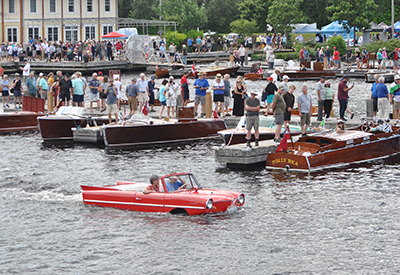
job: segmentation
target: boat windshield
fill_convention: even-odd
[[[272,117],[259,116],[259,127],[264,128],[266,128],[275,129],[276,127],[275,119]],[[292,124],[295,122],[291,122],[289,125],[289,129],[292,131],[301,131],[301,129],[300,125]],[[238,124],[237,129],[245,129],[245,121],[246,117],[244,115],[240,120]],[[282,127],[282,131],[286,130],[285,129],[283,125]]]
[[[169,176],[163,177],[163,178],[166,188],[169,193],[171,193],[182,190],[190,190],[195,188],[200,189],[201,187],[200,183],[197,181],[193,174],[174,174]]]

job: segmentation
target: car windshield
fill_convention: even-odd
[[[178,191],[192,189],[196,188],[200,189],[201,185],[200,184],[192,174],[175,174],[170,176],[164,177],[163,178],[166,188],[169,193],[172,193]]]

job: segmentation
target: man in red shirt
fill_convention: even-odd
[[[185,72],[181,79],[181,93],[183,101],[182,102],[182,106],[187,106],[187,105],[189,101],[189,85],[187,77],[188,77],[189,73],[189,71],[185,71]]]
[[[343,77],[338,86],[338,97],[340,108],[340,119],[344,120],[342,121],[348,121],[344,117],[345,110],[351,114],[351,120],[354,116],[354,113],[351,112],[349,108],[347,108],[348,98],[348,91],[352,89],[354,87],[354,83],[350,88],[347,86],[348,78],[347,76],[343,76]]]
[[[304,51],[305,47],[302,47],[300,51],[299,52],[299,56],[300,62],[305,62],[306,61]]]
[[[334,47],[334,56],[333,60],[334,58],[335,68],[337,68],[338,70],[339,66],[340,52],[338,51],[336,47]]]

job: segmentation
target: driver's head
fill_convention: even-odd
[[[169,178],[169,180],[171,183],[175,183],[177,181],[177,177],[173,176]]]

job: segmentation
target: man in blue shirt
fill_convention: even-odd
[[[177,180],[179,179],[175,176],[171,176],[166,183],[166,185],[168,192],[172,192],[176,190],[180,190],[184,188],[187,185],[185,181],[181,179]]]
[[[375,81],[372,86],[371,89],[371,98],[373,101],[373,118],[374,122],[376,120],[376,116],[378,111],[378,98],[376,92],[376,86],[378,85],[379,81],[379,75],[374,75],[374,79]]]
[[[197,112],[199,103],[201,103],[201,117],[205,117],[205,100],[206,92],[209,87],[209,85],[208,81],[204,78],[205,74],[204,72],[200,72],[199,74],[199,78],[195,81],[193,86],[196,90],[195,91],[195,116],[197,116]]]
[[[193,40],[191,36],[187,41],[188,47],[189,52],[192,52]]]
[[[231,90],[229,79],[230,79],[230,75],[229,74],[225,74],[224,77],[224,83],[225,87],[224,92],[224,103],[226,116],[230,116],[229,111],[230,100],[231,98],[231,94],[230,90]]]
[[[200,54],[200,49],[202,40],[200,36],[198,36],[198,38],[196,40],[197,48],[197,50]]]
[[[389,106],[390,108],[389,99],[389,92],[386,85],[384,83],[385,79],[382,75],[380,78],[379,76],[379,82],[376,87],[376,94],[378,98],[378,117],[381,118],[385,119],[389,118]]]

